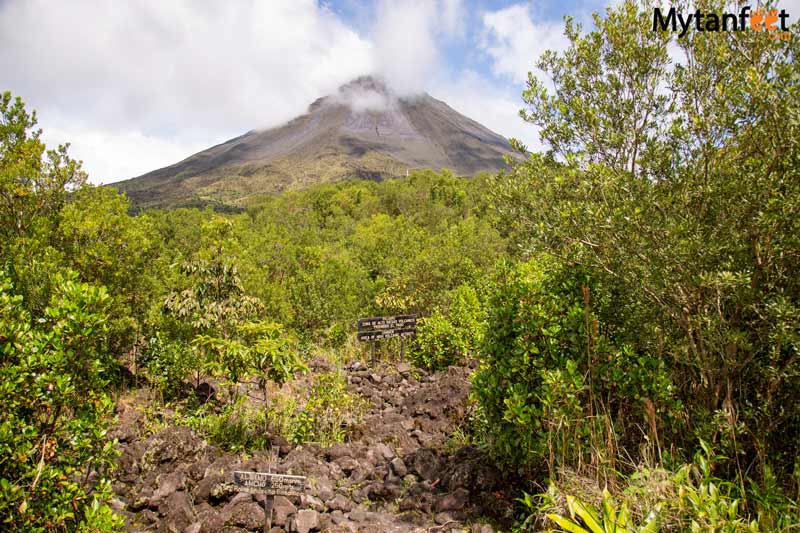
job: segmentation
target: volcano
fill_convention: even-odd
[[[448,169],[458,176],[473,176],[482,172],[495,172],[505,167],[505,156],[518,157],[506,139],[454,110],[445,103],[425,93],[409,97],[398,97],[382,80],[372,77],[361,77],[339,88],[336,93],[320,98],[311,104],[306,113],[281,126],[264,130],[254,130],[193,155],[175,164],[112,185],[128,195],[138,208],[215,204],[235,206],[254,195],[301,189],[310,185],[349,179],[379,180],[403,176],[416,169]]]

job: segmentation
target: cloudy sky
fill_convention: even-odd
[[[562,17],[568,13],[582,20],[605,3],[597,0],[570,0],[522,3],[497,0],[325,0],[125,0],[0,0],[0,90],[10,90],[37,111],[47,144],[71,141],[73,155],[82,159],[93,183],[107,183],[131,177],[175,162],[202,149],[253,129],[278,125],[304,112],[310,102],[357,76],[369,73],[382,74],[397,91],[410,94],[424,90],[504,136],[518,138],[533,148],[539,144],[535,130],[518,117],[525,77],[542,50],[563,47]]]

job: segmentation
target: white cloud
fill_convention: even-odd
[[[54,126],[43,130],[42,139],[50,148],[59,144],[70,143],[70,154],[77,159],[83,160],[85,168],[90,174],[91,181],[98,183],[97,176],[117,176],[121,178],[137,176],[183,159],[187,156],[209,147],[211,143],[206,140],[188,140],[178,137],[170,139],[143,135],[140,131],[116,131],[112,134],[94,129],[72,128],[68,131]]]
[[[545,50],[564,51],[569,43],[564,34],[564,24],[562,20],[536,22],[528,5],[516,4],[502,9],[482,13],[479,48],[489,58],[491,71],[500,79],[504,79],[508,82],[489,81],[473,72],[463,72],[457,80],[438,88],[445,100],[458,110],[504,136],[517,138],[532,151],[540,151],[546,148],[540,140],[538,127],[524,121],[519,115],[519,110],[525,106],[521,96],[528,73],[532,72],[549,86],[551,82],[534,64]],[[581,12],[582,18],[589,15]]]
[[[549,49],[564,50],[569,42],[563,34],[564,26],[562,21],[533,22],[529,8],[525,5],[517,4],[497,11],[484,13],[482,20],[484,31],[481,47],[492,60],[492,71],[499,76],[504,76],[518,83],[525,82],[528,72],[542,75],[535,67],[535,63],[541,54]]]
[[[441,0],[441,7],[443,30],[447,35],[461,37],[465,36],[466,14],[463,4],[461,0]]]
[[[426,0],[382,0],[378,5],[375,24],[372,35],[375,45],[375,61],[378,71],[398,94],[409,95],[421,92],[428,88],[430,80],[442,70],[439,49],[441,40],[457,38],[463,35],[463,22],[465,15],[461,0],[441,0],[437,2]]]
[[[109,152],[130,160],[149,160],[153,155],[129,151],[147,148],[158,154],[151,169],[174,162],[175,150],[192,149],[196,142],[175,142],[180,138],[205,139],[204,146],[256,127],[273,125],[293,118],[318,96],[329,93],[343,83],[374,68],[372,45],[346,26],[334,15],[311,0],[273,0],[269,2],[214,2],[139,0],[130,2],[11,0],[0,4],[0,70],[3,74],[3,88],[24,97],[29,106],[38,110],[42,128],[59,130],[75,141],[75,153],[84,160],[95,183],[130,177],[126,172],[141,165],[124,163],[117,166],[96,163],[97,154]],[[147,143],[130,140],[137,134]]]
[[[523,79],[541,49],[561,46],[561,23],[533,24],[530,11],[519,5],[482,15],[480,43],[466,42],[476,36],[465,29],[470,16],[462,0],[378,0],[369,35],[360,35],[323,4],[311,0],[229,1],[225,3],[195,0],[132,0],[128,2],[81,0],[54,3],[47,0],[0,0],[0,87],[23,97],[30,108],[37,109],[47,143],[72,142],[72,154],[83,161],[93,183],[104,183],[132,177],[178,161],[198,151],[254,128],[274,126],[303,113],[310,102],[362,74],[381,73],[394,91],[404,96],[427,90],[502,135],[517,137],[534,149],[539,144],[535,129],[518,118]],[[474,72],[453,73],[443,62],[443,49],[452,44],[478,48],[491,59],[494,73],[515,83],[488,81]],[[351,105],[360,109],[379,109],[388,104],[380,93],[349,95]]]
[[[529,150],[536,151],[543,149],[538,133],[538,128],[524,121],[519,115],[519,110],[524,106],[521,97],[522,88],[515,85],[500,85],[488,81],[473,71],[464,71],[456,78],[439,82],[431,88],[431,95],[442,100],[459,112],[475,120],[495,132],[508,138],[513,137],[523,142]]]
[[[365,112],[380,112],[391,108],[395,103],[395,98],[386,92],[375,89],[348,85],[338,90],[333,96],[334,101],[348,106],[354,111],[358,113]]]

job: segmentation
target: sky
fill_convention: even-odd
[[[401,95],[426,91],[503,136],[517,138],[534,150],[540,146],[536,128],[519,118],[526,75],[544,49],[564,49],[563,16],[588,21],[592,11],[604,9],[603,0],[548,0],[529,2],[494,0],[224,0],[69,0],[0,0],[0,90],[9,90],[35,109],[47,145],[71,142],[70,154],[83,161],[92,183],[107,183],[133,177],[178,161],[205,148],[252,130],[277,126],[305,112],[309,104],[362,74],[379,74]]]

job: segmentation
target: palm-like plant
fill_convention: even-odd
[[[566,517],[553,513],[547,514],[548,518],[557,524],[559,528],[569,533],[657,533],[658,525],[655,512],[650,512],[643,524],[639,525],[632,524],[629,510],[625,501],[617,507],[606,488],[603,492],[602,507],[602,514],[596,509],[573,496],[567,496],[567,501],[570,517]]]

